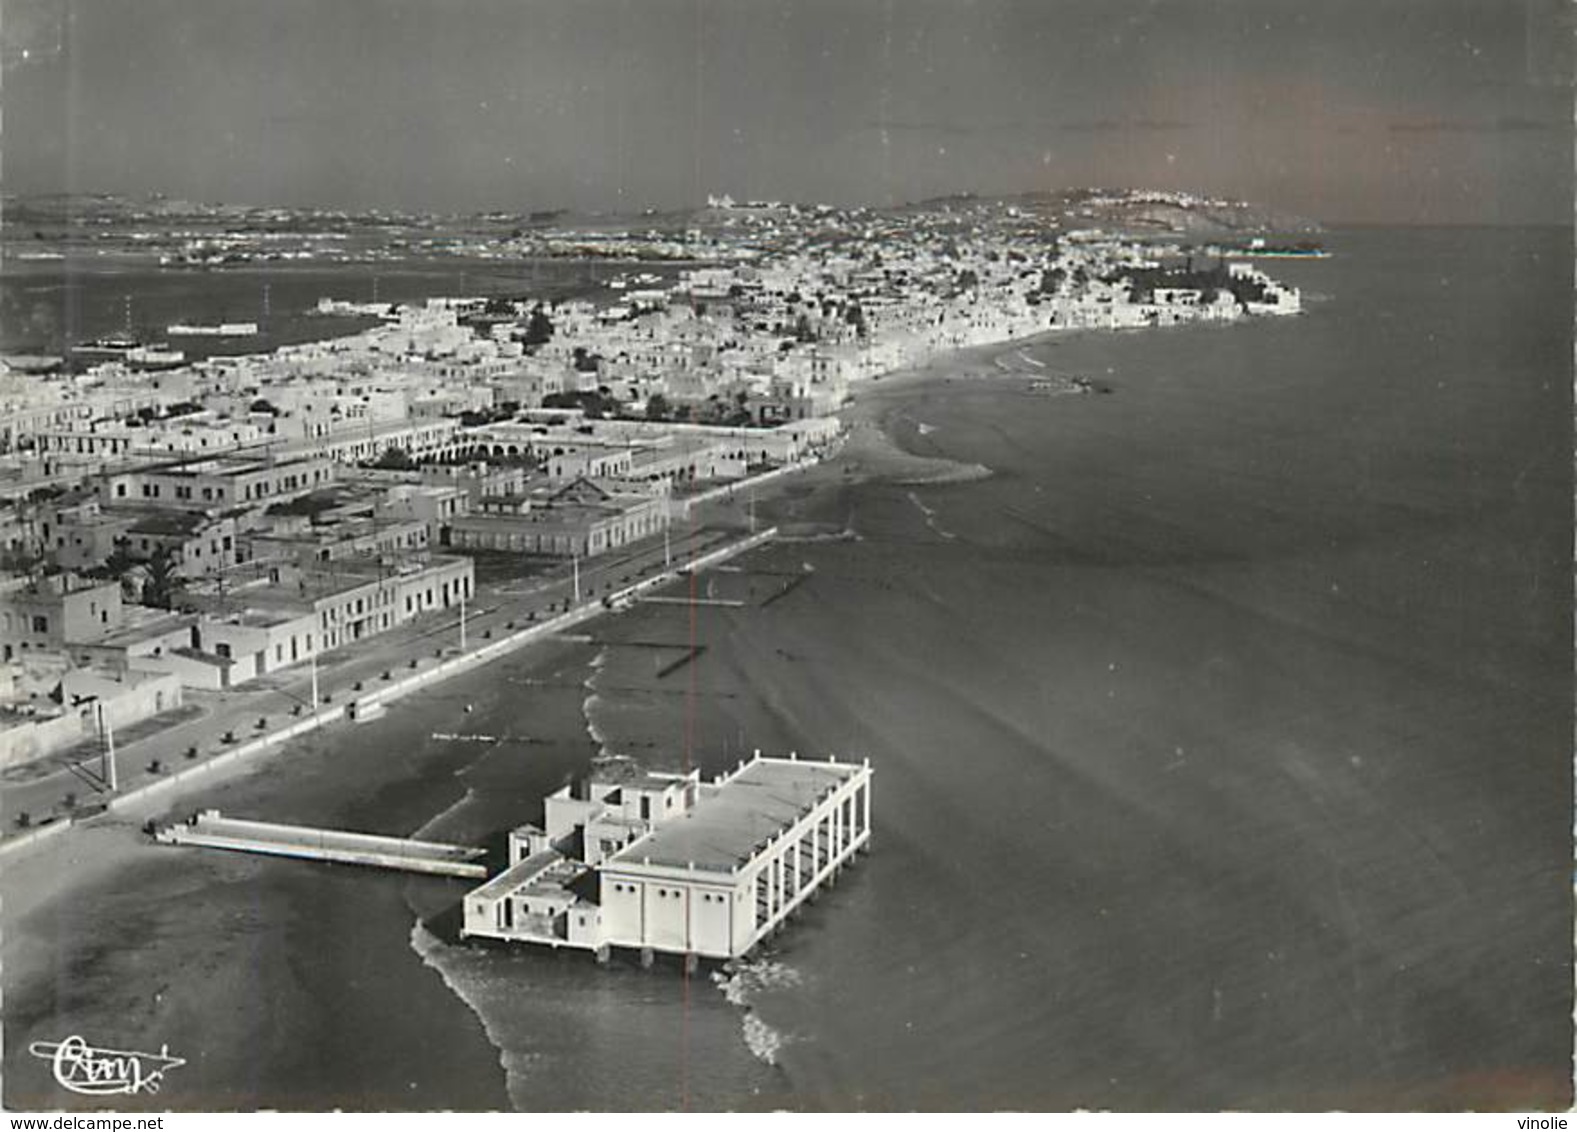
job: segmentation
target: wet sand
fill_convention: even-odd
[[[188,852],[150,844],[140,821],[212,806],[241,815],[404,835],[421,832],[492,845],[544,793],[584,767],[591,750],[584,733],[578,670],[585,647],[552,643],[410,698],[373,723],[338,727],[247,767],[246,772],[120,822],[99,822],[5,862],[3,918],[6,995],[5,1102],[10,1108],[102,1107],[54,1088],[45,1063],[25,1054],[27,1043],[77,1033],[100,1045],[153,1050],[163,1041],[189,1064],[172,1072],[158,1097],[116,1100],[135,1109],[508,1108],[498,1056],[477,1019],[459,1003],[410,945],[417,917],[430,917],[441,932],[466,882],[216,852]],[[511,707],[523,687],[530,686],[532,710],[524,721]],[[510,726],[471,729],[468,720],[502,716]],[[473,771],[484,752],[495,756]]]

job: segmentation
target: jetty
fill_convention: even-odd
[[[742,608],[746,605],[745,601],[734,599],[702,598],[694,598],[682,596],[654,595],[645,595],[638,599],[641,603],[650,604],[663,604],[692,606],[703,606],[733,608]]]
[[[481,848],[355,832],[228,818],[216,810],[207,810],[155,833],[157,842],[213,848],[474,879],[488,876]]]

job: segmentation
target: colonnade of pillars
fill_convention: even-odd
[[[838,788],[833,798],[822,803],[798,828],[798,836],[785,836],[757,876],[755,890],[757,932],[775,926],[804,896],[855,851],[869,831],[870,809],[869,777]]]

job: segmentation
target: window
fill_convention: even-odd
[[[32,615],[32,631],[39,633],[48,633],[48,620],[47,616],[41,615]]]

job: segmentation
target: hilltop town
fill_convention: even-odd
[[[863,383],[958,349],[1064,330],[1140,329],[1298,313],[1300,296],[1222,246],[1196,244],[1191,225],[1156,228],[1155,211],[1230,207],[1173,194],[1107,195],[1057,204],[953,199],[891,210],[813,208],[715,198],[679,232],[565,226],[562,216],[485,239],[487,255],[589,257],[630,263],[585,296],[465,295],[394,304],[321,297],[320,315],[363,320],[360,332],[271,350],[187,358],[181,349],[124,338],[82,343],[66,357],[14,359],[0,373],[0,764],[9,774],[92,746],[109,727],[157,729],[280,673],[368,649],[378,639],[458,609],[477,601],[479,577],[562,582],[564,608],[599,596],[581,589],[582,572],[612,562],[601,590],[673,564],[653,551],[700,508],[830,454],[841,440],[839,410]],[[1145,236],[1092,225],[1097,206],[1146,214]],[[256,326],[188,329],[245,341]],[[19,813],[13,827],[50,816]],[[660,273],[650,262],[683,259]]]

